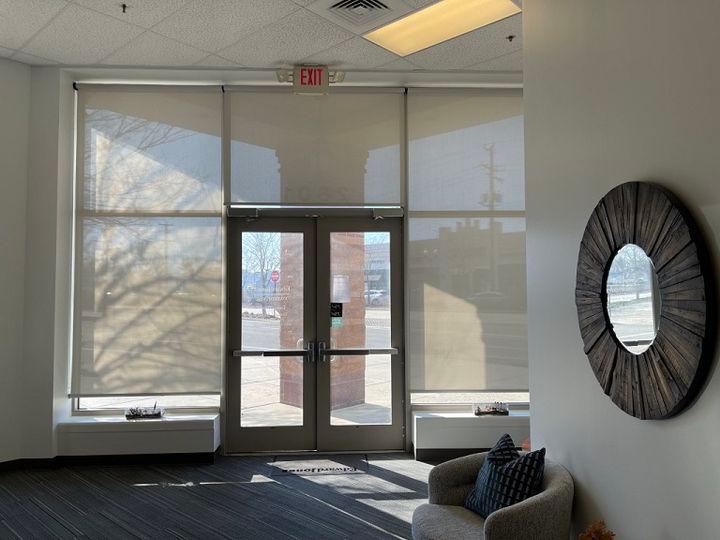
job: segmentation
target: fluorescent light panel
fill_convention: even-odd
[[[434,4],[365,34],[364,37],[370,41],[401,56],[406,56],[521,12],[521,9],[510,0],[442,0]]]

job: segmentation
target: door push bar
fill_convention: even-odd
[[[326,361],[326,357],[335,356],[353,356],[376,355],[382,354],[393,355],[398,355],[398,348],[327,348],[325,342],[319,342],[317,350],[318,358],[319,361]]]
[[[332,356],[354,356],[377,355],[383,354],[390,355],[398,355],[398,348],[327,348],[325,342],[319,342],[316,349],[314,342],[309,342],[306,349],[263,350],[252,351],[236,349],[231,352],[232,357],[236,358],[241,357],[292,357],[303,356],[309,362],[326,361],[326,358]]]
[[[236,349],[231,351],[231,355],[233,358],[244,357],[294,357],[301,356],[311,362],[315,362],[315,343],[309,342],[306,349],[294,349],[272,350],[253,350],[255,351]]]

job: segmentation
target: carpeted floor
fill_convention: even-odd
[[[409,538],[411,512],[427,498],[427,476],[431,466],[414,460],[408,454],[367,454],[367,472],[344,474],[340,465],[338,474],[273,474],[273,457],[218,457],[214,464],[82,465],[51,468],[33,468],[0,472],[0,538],[204,538],[299,538],[303,539],[344,538]],[[324,468],[329,460],[341,465],[355,463],[358,457],[322,455]],[[298,462],[306,467],[306,457]],[[287,461],[287,455],[276,459]]]

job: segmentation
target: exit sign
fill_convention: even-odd
[[[329,72],[327,66],[307,65],[294,66],[293,77],[293,89],[296,94],[327,94],[329,85]]]

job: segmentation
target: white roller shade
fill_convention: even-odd
[[[397,204],[401,202],[401,145],[403,126],[403,94],[399,91],[382,89],[346,91],[334,90],[331,94],[322,96],[293,95],[288,89],[268,89],[261,91],[229,91],[230,100],[232,201],[239,202],[325,204]]]
[[[71,394],[85,396],[219,393],[220,389],[222,319],[221,144],[222,98],[219,88],[108,87],[80,85],[78,97],[78,146],[74,347]]]
[[[408,348],[411,391],[477,391],[526,390],[528,386],[522,98],[520,91],[508,90],[447,91],[411,90],[408,96],[409,207],[407,260],[409,320]]]

